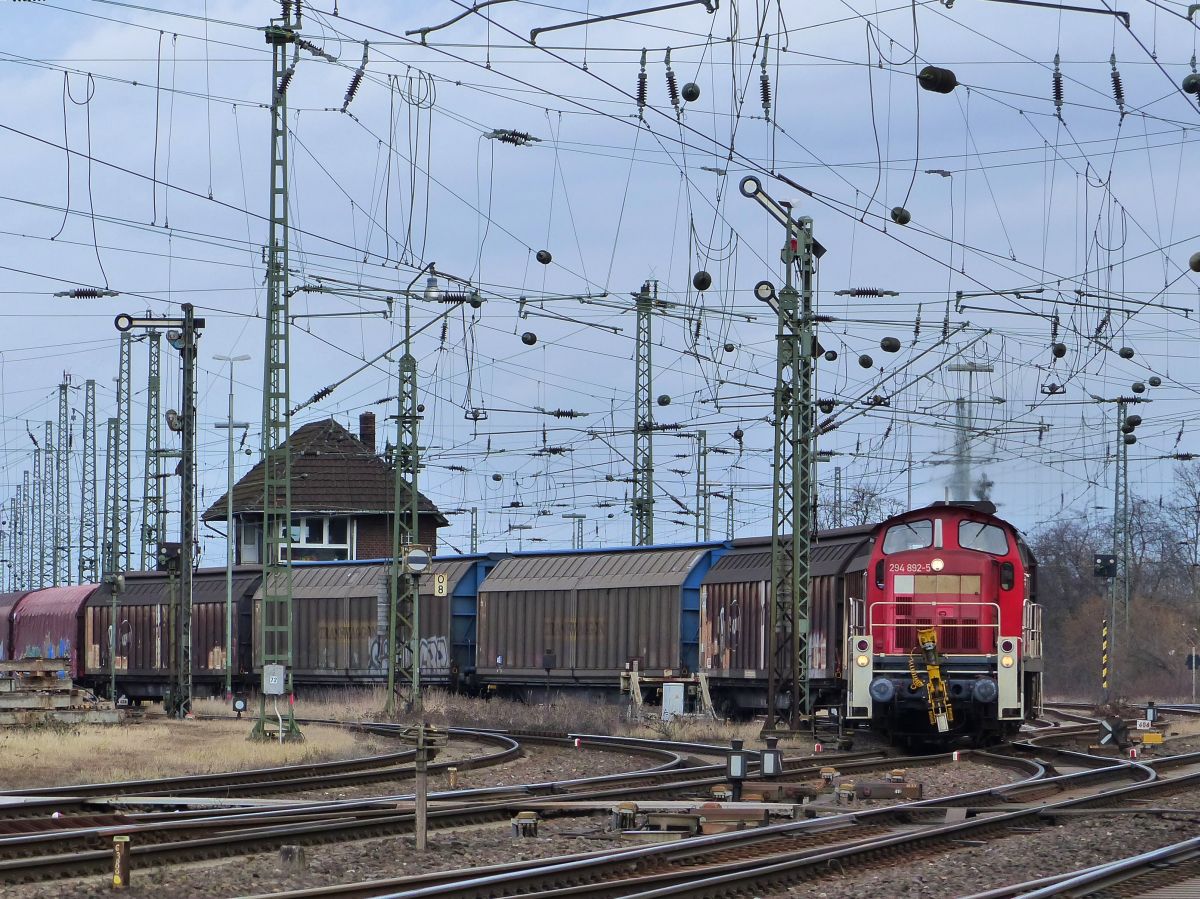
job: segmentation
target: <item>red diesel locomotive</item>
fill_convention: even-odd
[[[1040,713],[1042,701],[1041,607],[1036,604],[1036,574],[1034,558],[1016,528],[996,516],[991,502],[947,502],[903,513],[880,523],[873,532],[866,567],[864,602],[849,599],[845,712],[847,721],[868,723],[898,739],[948,741],[959,735],[983,744],[1013,735],[1024,721]]]

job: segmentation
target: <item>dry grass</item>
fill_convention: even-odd
[[[357,735],[334,727],[310,726],[305,729],[303,743],[263,743],[246,740],[251,726],[248,720],[213,720],[176,721],[161,719],[116,726],[43,727],[21,730],[0,728],[0,756],[5,762],[0,774],[0,789],[14,789],[228,771],[355,757],[396,750],[396,745],[389,741]]]
[[[624,704],[574,696],[564,693],[555,694],[549,706],[541,703],[527,704],[508,699],[468,697],[436,689],[423,691],[422,710],[418,713],[401,713],[396,720],[402,723],[416,723],[421,720],[439,727],[465,727],[562,733],[587,733],[727,745],[731,739],[742,739],[748,748],[761,747],[761,722],[732,722],[697,719],[678,719],[665,723],[651,719],[637,721],[627,718]],[[351,722],[385,720],[382,713],[386,700],[386,690],[381,688],[314,691],[297,699],[297,714],[303,717]],[[228,714],[228,707],[220,700],[201,700],[196,703],[197,712],[218,715]],[[811,741],[800,739],[795,741],[780,741],[784,748],[811,745]]]

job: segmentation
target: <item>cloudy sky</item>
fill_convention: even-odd
[[[485,301],[477,311],[412,299],[427,459],[421,489],[445,510],[479,508],[483,548],[569,546],[568,513],[584,513],[590,546],[628,543],[633,407],[634,292],[656,280],[661,303],[653,325],[655,421],[668,427],[655,437],[657,541],[691,540],[695,521],[695,432],[706,431],[714,536],[723,536],[730,494],[737,535],[769,533],[774,315],[751,294],[758,280],[782,281],[781,228],[737,188],[748,173],[808,217],[827,252],[819,266],[820,342],[838,358],[819,362],[818,396],[837,401],[819,472],[824,498],[860,483],[903,504],[944,498],[950,479],[957,397],[970,401],[972,478],[985,476],[1003,513],[1026,529],[1060,515],[1101,518],[1111,506],[1113,406],[1101,403],[1157,376],[1130,459],[1133,490],[1170,498],[1175,453],[1196,451],[1198,295],[1187,259],[1200,248],[1194,150],[1200,110],[1180,84],[1193,67],[1197,30],[1180,2],[1137,0],[1084,14],[989,2],[723,2],[544,32],[531,44],[531,30],[634,9],[633,3],[510,1],[471,14],[464,3],[330,1],[303,8],[304,49],[287,88],[291,226],[290,285],[301,290],[293,300],[291,395],[295,406],[335,383],[328,396],[297,411],[293,426],[331,416],[350,426],[364,410],[380,417],[380,450],[396,407],[396,345],[403,335],[403,292],[430,262]],[[116,412],[117,312],[173,314],[187,301],[207,320],[200,346],[201,507],[224,492],[227,370],[213,355],[250,354],[235,370],[236,416],[252,423],[237,465],[242,473],[260,453],[271,54],[262,34],[279,3],[131,3],[61,0],[0,5],[0,150],[6,165],[0,196],[0,497],[9,502],[57,405],[57,385],[70,375],[75,483],[81,462],[82,383],[96,380],[100,424]],[[136,532],[144,455],[146,346],[133,351],[133,477]],[[928,64],[953,69],[959,86],[946,95],[918,89],[915,73]],[[163,408],[179,406],[177,357],[165,355]],[[666,54],[677,85],[696,84],[700,98],[672,105]],[[468,517],[454,514],[447,545],[467,549]],[[223,540],[206,530],[203,563],[223,564]],[[114,290],[119,296],[76,300],[53,295],[77,287]],[[365,54],[364,78],[345,110],[346,91]],[[896,292],[880,298],[838,295],[854,287]],[[703,294],[691,286],[700,269],[713,279]],[[529,135],[515,144],[495,139],[496,130]],[[909,210],[908,226],[891,221],[893,206]],[[1055,57],[1061,78],[1061,116],[1055,104]],[[967,362],[991,371],[953,372]]]

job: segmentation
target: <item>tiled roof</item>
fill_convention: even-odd
[[[394,483],[392,466],[332,418],[302,426],[292,433],[288,441],[292,456],[292,509],[294,513],[315,512],[349,512],[390,513],[394,506]],[[261,461],[235,484],[233,489],[234,513],[262,512],[264,496],[264,465]],[[204,520],[219,520],[226,516],[226,498],[223,493],[203,514]],[[436,506],[422,494],[419,499],[420,512],[440,515]]]

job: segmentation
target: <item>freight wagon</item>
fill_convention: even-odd
[[[26,594],[12,606],[9,638],[11,658],[27,658],[70,659],[68,674],[76,682],[84,678],[84,607],[97,588],[95,584],[80,585],[47,588]]]
[[[700,672],[707,675],[714,704],[723,712],[760,713],[765,711],[771,579],[771,538],[747,538],[733,541],[732,550],[723,556],[704,577],[701,589]],[[838,706],[843,699],[844,650],[854,622],[861,622],[865,591],[864,579],[874,524],[821,532],[811,549],[811,582],[809,612],[809,658],[810,692],[818,707]]]
[[[699,666],[700,587],[706,573],[727,549],[723,542],[692,545],[605,550],[567,551],[517,554],[501,560],[479,588],[477,674],[480,681],[518,691],[553,684],[614,690],[622,673],[633,668],[655,677],[694,674]]]
[[[386,679],[387,620],[390,601],[390,563],[386,560],[325,563],[296,563],[293,572],[293,678],[296,686],[343,686],[349,683],[383,683]],[[471,555],[436,559],[420,578],[419,620],[421,673],[423,681],[454,686],[473,677],[475,646],[475,607],[478,588],[498,559],[489,555]],[[254,634],[262,597],[261,587],[254,597]],[[255,671],[261,669],[261,646],[254,642]],[[439,581],[445,584],[445,595],[435,595]],[[406,647],[401,647],[401,663],[407,663]]]
[[[172,582],[165,572],[130,572],[124,575],[124,590],[118,594],[116,640],[116,671],[117,695],[137,701],[162,699],[175,663],[174,612],[177,602],[178,579]],[[225,680],[227,583],[225,568],[198,569],[193,576],[193,610],[191,629],[193,690],[196,696],[222,696]],[[112,664],[111,654],[112,586],[104,583],[91,595],[86,608],[86,684],[97,693],[107,696],[110,691]],[[233,569],[233,639],[230,653],[234,685],[242,686],[250,677],[251,642],[250,601],[261,580],[261,570],[251,565]]]

